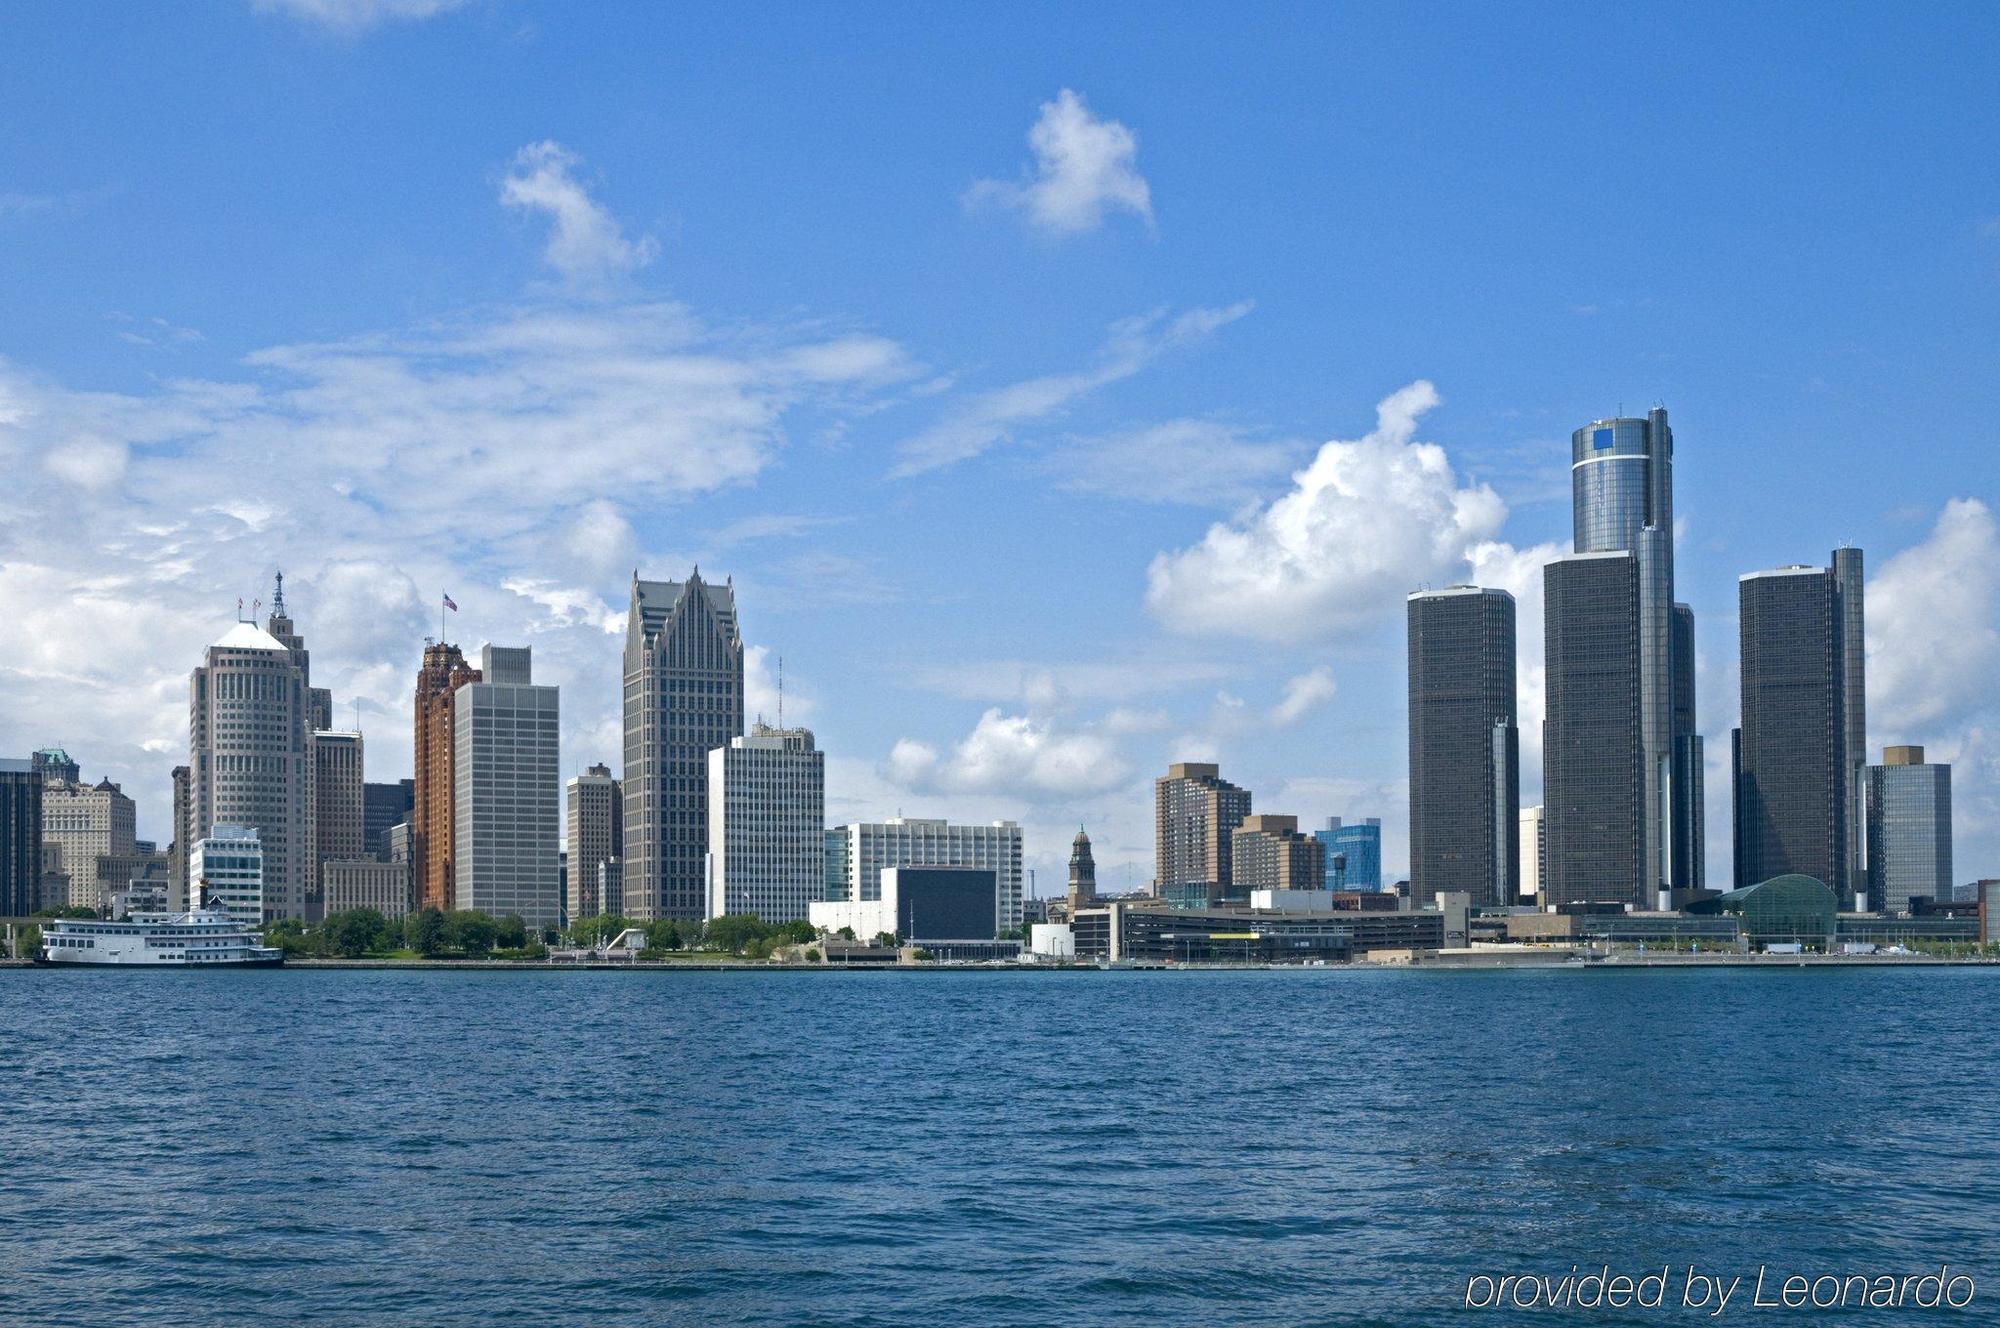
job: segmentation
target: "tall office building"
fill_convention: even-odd
[[[622,797],[618,781],[606,765],[596,764],[569,780],[565,788],[567,864],[567,912],[570,922],[597,915],[616,915],[621,900],[605,899],[600,864],[617,857],[623,851]]]
[[[45,778],[32,759],[0,758],[0,917],[28,917],[42,906],[40,897],[42,866],[42,801]]]
[[[168,907],[170,911],[183,912],[188,906],[189,861],[192,842],[188,832],[191,816],[192,785],[190,766],[181,765],[171,768],[171,796],[173,839],[169,844]]]
[[[126,885],[124,877],[137,856],[135,803],[107,778],[94,785],[65,779],[46,782],[42,793],[44,872],[61,878],[63,897],[60,901],[45,897],[44,906],[57,902],[75,907],[102,908],[111,892]]]
[[[1645,868],[1645,788],[1640,656],[1642,648],[1639,558],[1625,551],[1567,555],[1544,567],[1545,692],[1542,899],[1546,904],[1617,903],[1644,910],[1657,906],[1657,879]]]
[[[708,917],[751,913],[770,925],[808,918],[808,905],[824,899],[824,755],[816,749],[810,730],[775,728],[759,723],[748,734],[708,753],[709,843]]]
[[[454,908],[485,911],[495,917],[518,913],[532,929],[558,924],[561,906],[557,864],[561,832],[558,687],[533,683],[530,649],[487,646],[482,651],[481,680],[463,685],[452,694],[453,797],[452,860]]]
[[[624,823],[623,884],[626,915],[638,921],[699,919],[707,913],[706,862],[709,829],[708,754],[744,733],[744,658],[732,583],[718,587],[702,581],[697,568],[684,583],[633,580],[624,652]]]
[[[881,822],[848,824],[828,833],[840,836],[837,847],[830,837],[826,849],[829,859],[837,853],[846,860],[840,876],[852,886],[851,901],[879,901],[882,897],[882,871],[891,867],[959,867],[992,870],[995,880],[995,912],[1000,930],[1020,928],[1023,917],[1023,844],[1021,827],[1011,820],[981,824],[955,824],[939,819],[897,817]]]
[[[1545,852],[1544,818],[1542,806],[1522,808],[1520,815],[1519,848],[1521,868],[1520,899],[1539,902],[1542,892],[1542,863]]]
[[[1641,831],[1640,889],[1645,907],[1669,900],[1673,891],[1699,888],[1703,874],[1703,762],[1696,724],[1693,611],[1675,601],[1673,530],[1673,437],[1665,408],[1655,408],[1645,416],[1597,420],[1572,434],[1573,535],[1575,553],[1629,552],[1635,559],[1638,588],[1637,641]],[[1601,864],[1603,875],[1623,875],[1623,857]],[[1544,798],[1553,831],[1566,811]],[[1564,833],[1564,843],[1574,846],[1579,838]]]
[[[1866,872],[1869,907],[1882,912],[1907,913],[1912,898],[1923,897],[1945,902],[1954,898],[1951,786],[1951,766],[1943,763],[1926,763],[1922,746],[1888,746],[1882,764],[1866,766]]]
[[[307,700],[311,727],[315,730],[332,729],[332,702],[330,689],[311,687],[310,676],[310,653],[303,638],[288,613],[284,599],[283,576],[281,570],[275,574],[275,588],[265,630],[284,645],[307,684]]]
[[[1850,868],[1848,787],[1852,776],[1845,743],[1850,719],[1846,699],[1846,616],[1840,579],[1832,570],[1796,565],[1739,577],[1741,711],[1734,740],[1735,882],[1739,888],[1794,872],[1820,879],[1846,907],[1862,882]]]
[[[1205,907],[1219,901],[1230,890],[1232,881],[1231,835],[1252,809],[1252,793],[1221,778],[1216,763],[1187,762],[1170,764],[1167,774],[1155,780],[1156,867],[1154,893],[1177,907]]]
[[[190,907],[203,906],[220,909],[240,925],[255,926],[274,916],[288,916],[275,909],[268,896],[266,870],[267,856],[256,827],[218,822],[192,844],[190,852]]]
[[[182,833],[194,845],[225,824],[257,831],[261,850],[260,895],[267,919],[305,917],[314,864],[311,750],[312,704],[306,676],[285,644],[251,622],[238,622],[208,649],[190,679],[190,819]]]
[[[1096,868],[1091,841],[1081,825],[1073,841],[1068,867],[1067,903],[1073,918],[1078,908],[1094,906],[1097,897]]]
[[[1850,886],[1858,893],[1867,877],[1866,836],[1867,739],[1865,702],[1866,670],[1863,551],[1857,547],[1845,546],[1833,549],[1830,564],[1840,618],[1842,731],[1845,765],[1841,800],[1846,828],[1845,863]]]
[[[1314,835],[1300,832],[1296,816],[1268,814],[1246,815],[1231,835],[1232,884],[1229,899],[1247,903],[1253,890],[1322,890],[1326,884],[1325,847]]]
[[[307,912],[311,921],[325,917],[324,865],[331,861],[350,861],[364,857],[367,851],[364,824],[363,738],[360,732],[322,729],[313,735],[315,865]]]
[[[439,642],[425,645],[415,694],[412,799],[410,848],[414,908],[451,909],[454,885],[453,836],[454,693],[461,687],[480,680],[480,671],[470,666],[456,645]]]
[[[408,821],[414,808],[414,779],[403,779],[395,782],[364,782],[362,789],[362,855],[385,861],[389,859],[388,833],[393,826]]]
[[[1469,586],[1411,593],[1407,605],[1411,898],[1421,907],[1447,891],[1469,893],[1475,906],[1511,904],[1518,889],[1519,750],[1516,723],[1515,601],[1506,591]]]
[[[1329,817],[1325,827],[1312,833],[1325,847],[1325,889],[1334,890],[1381,891],[1381,820],[1373,817],[1354,823],[1344,823],[1341,817]]]

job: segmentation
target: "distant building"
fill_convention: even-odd
[[[51,747],[35,751],[30,758],[34,771],[45,783],[76,784],[81,782],[80,765],[61,748]]]
[[[414,808],[414,779],[404,779],[392,782],[364,782],[362,790],[362,827],[363,855],[388,860],[387,833],[391,827],[409,820]]]
[[[565,788],[566,842],[568,855],[566,909],[571,922],[596,915],[616,915],[602,895],[599,865],[623,852],[622,795],[619,783],[606,765],[596,764],[568,781]]]
[[[997,821],[986,824],[954,824],[943,820],[899,817],[875,823],[856,823],[836,828],[842,840],[837,850],[847,861],[843,877],[854,885],[853,902],[879,900],[885,867],[924,866],[981,868],[994,871],[998,928],[1004,931],[1022,926],[1024,874],[1022,828],[1014,821]]]
[[[561,833],[558,687],[533,684],[530,649],[487,646],[482,651],[481,680],[464,684],[453,692],[453,905],[498,916],[517,913],[532,928],[556,925],[561,907],[557,858]]]
[[[468,664],[458,646],[439,642],[425,646],[415,694],[411,832],[411,851],[416,908],[451,909],[455,883],[454,844],[454,695],[459,688],[480,680],[480,672]]]
[[[1232,882],[1228,899],[1247,901],[1252,890],[1320,890],[1326,885],[1325,848],[1319,839],[1299,831],[1297,817],[1288,815],[1256,814],[1245,817],[1231,835]]]
[[[1951,781],[1951,766],[1943,763],[1926,763],[1922,746],[1890,746],[1885,749],[1883,764],[1866,766],[1866,850],[1868,893],[1871,908],[1900,914],[1909,911],[1911,899],[1921,896],[1945,902],[1954,898]]]
[[[208,648],[190,680],[190,820],[182,831],[192,844],[213,836],[221,825],[256,829],[260,854],[260,895],[268,918],[304,918],[315,878],[311,751],[314,700],[306,671],[294,660],[293,647],[252,623],[238,622]]]
[[[1217,902],[1230,891],[1232,880],[1232,833],[1252,809],[1252,793],[1220,778],[1218,766],[1212,763],[1187,762],[1171,764],[1166,775],[1155,780],[1156,894],[1181,906]]]
[[[1541,805],[1521,809],[1519,825],[1519,850],[1521,866],[1521,900],[1539,900],[1542,892],[1542,862],[1545,849],[1545,829],[1544,810]]]
[[[1859,644],[1847,640],[1843,594],[1859,594],[1859,588],[1845,589],[1834,569],[1791,566],[1739,577],[1741,720],[1734,737],[1735,884],[1741,888],[1784,875],[1801,874],[1822,882],[1843,904],[1851,903],[1863,880],[1849,869],[1850,786],[1854,781],[1847,755],[1846,652]]]
[[[823,897],[825,877],[824,755],[816,749],[810,729],[780,729],[757,723],[748,734],[708,753],[709,825],[708,918],[749,913],[771,924],[807,919],[809,905]]]
[[[1084,828],[1080,826],[1072,844],[1072,851],[1068,866],[1067,904],[1072,913],[1078,908],[1094,905],[1096,898],[1096,868],[1091,842]]]
[[[624,916],[623,860],[612,856],[598,863],[597,876],[597,896],[604,915],[616,917]]]
[[[1001,928],[997,905],[999,892],[992,868],[908,866],[883,869],[872,899],[811,903],[808,916],[813,926],[832,932],[851,927],[857,940],[867,941],[884,932],[895,934],[905,945],[941,941],[991,941]]]
[[[327,861],[359,859],[367,853],[364,816],[363,737],[358,731],[322,729],[313,734],[313,750],[316,863],[321,870]],[[307,915],[311,921],[324,917],[323,880],[316,879],[309,897]]]
[[[702,581],[697,568],[684,583],[633,580],[624,651],[624,914],[638,921],[700,919],[707,910],[706,859],[709,847],[708,753],[744,733],[744,656],[732,583],[718,587]]]
[[[37,911],[41,906],[43,798],[44,776],[31,759],[0,758],[0,917],[26,917]]]
[[[190,906],[204,905],[224,910],[232,920],[248,926],[257,926],[273,915],[265,896],[265,858],[260,832],[254,827],[223,823],[212,826],[208,834],[193,844],[190,855],[191,889]]]
[[[1465,890],[1478,904],[1510,904],[1518,892],[1516,829],[1519,799],[1515,616],[1514,598],[1503,590],[1460,586],[1412,593],[1407,600],[1411,897],[1422,906],[1446,890]]]
[[[1540,866],[1542,900],[1549,904],[1600,902],[1647,910],[1659,907],[1658,875],[1646,867],[1647,825],[1658,823],[1645,815],[1644,791],[1660,781],[1644,779],[1640,562],[1631,552],[1607,551],[1564,556],[1544,566],[1545,676],[1543,854]]]
[[[1341,817],[1330,817],[1324,828],[1312,833],[1324,845],[1326,889],[1381,891],[1381,820],[1372,817],[1358,823],[1344,823]]]
[[[189,860],[192,842],[190,834],[192,788],[190,766],[174,766],[171,772],[171,793],[173,838],[168,847],[169,863],[168,908],[175,912],[185,912],[188,907]]]
[[[94,785],[64,780],[46,782],[42,795],[43,818],[42,835],[45,873],[61,876],[64,898],[55,902],[96,910],[104,907],[109,894],[127,883],[124,865],[136,856],[136,804],[107,778]]]
[[[373,909],[389,919],[398,919],[410,911],[410,876],[408,863],[362,858],[330,861],[324,865],[325,910],[328,915],[361,908]]]

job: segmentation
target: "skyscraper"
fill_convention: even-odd
[[[1857,547],[1844,546],[1833,550],[1830,564],[1840,616],[1842,686],[1842,729],[1845,763],[1842,803],[1847,833],[1844,858],[1851,889],[1860,890],[1866,877],[1865,837],[1866,833],[1867,740],[1865,700],[1866,668],[1863,551]]]
[[[748,734],[708,753],[710,867],[706,910],[709,917],[749,913],[772,925],[807,918],[809,904],[823,900],[825,884],[824,754],[817,750],[810,730],[773,728],[760,723]]]
[[[623,887],[626,915],[638,921],[702,919],[707,905],[705,865],[709,834],[708,753],[744,733],[744,656],[732,584],[717,587],[702,581],[697,568],[685,582],[632,581],[624,655],[624,822]]]
[[[39,896],[42,867],[42,815],[43,775],[31,759],[0,758],[0,917],[27,917],[42,906]]]
[[[453,789],[452,859],[454,908],[480,910],[495,916],[518,914],[533,929],[557,924],[561,908],[557,865],[561,831],[558,687],[533,683],[530,649],[487,646],[482,651],[481,679],[458,687],[452,695]]]
[[[1519,749],[1516,722],[1515,601],[1506,591],[1460,586],[1413,593],[1407,599],[1411,899],[1424,906],[1444,891],[1467,891],[1475,905],[1511,905],[1518,888]]]
[[[480,671],[469,665],[456,645],[441,642],[425,644],[415,695],[411,831],[410,844],[414,908],[450,909],[453,890],[453,694],[462,686],[480,680]]]
[[[1692,610],[1675,602],[1673,530],[1673,437],[1665,408],[1654,408],[1644,418],[1622,417],[1595,421],[1572,434],[1573,535],[1575,553],[1628,552],[1635,557],[1638,588],[1637,642],[1642,903],[1647,907],[1670,897],[1672,890],[1699,888],[1704,851],[1701,743],[1696,728]],[[1546,797],[1544,804],[1552,826],[1565,812]]]
[[[362,789],[362,825],[363,855],[385,860],[389,858],[388,833],[391,827],[409,820],[414,807],[414,779],[404,779],[393,782],[364,782]]]
[[[1644,869],[1644,798],[1640,653],[1642,640],[1639,560],[1627,551],[1567,555],[1544,567],[1545,694],[1542,898],[1546,904],[1619,903],[1644,910],[1657,904],[1656,880]]]
[[[1218,766],[1212,763],[1188,762],[1171,764],[1166,775],[1155,780],[1156,862],[1155,892],[1175,907],[1205,907],[1217,902],[1230,890],[1232,880],[1231,835],[1252,809],[1252,793],[1220,778]]]
[[[1953,898],[1951,766],[1941,763],[1926,763],[1922,746],[1892,746],[1885,748],[1883,764],[1866,766],[1867,883],[1870,907],[1883,912],[1907,912],[1912,898],[1925,896],[1940,902]]]
[[[623,850],[622,799],[619,783],[606,765],[596,763],[566,784],[567,912],[571,923],[586,917],[618,914],[623,899],[605,899],[600,864],[618,857]]]
[[[312,704],[306,676],[285,644],[252,623],[238,622],[208,649],[190,679],[190,819],[184,832],[192,845],[223,825],[255,829],[261,846],[260,895],[266,918],[304,918],[314,867],[311,791]]]
[[[302,636],[289,616],[284,599],[283,576],[281,570],[275,574],[275,588],[265,630],[286,647],[295,665],[307,682],[311,728],[315,730],[332,728],[332,702],[330,689],[312,688],[310,678],[310,653]]]
[[[174,766],[171,772],[171,795],[173,838],[169,845],[168,906],[171,911],[184,912],[189,905],[189,862],[192,843],[188,830],[190,824],[192,791],[190,766]]]
[[[313,921],[325,917],[324,865],[330,861],[350,861],[363,857],[367,850],[364,832],[363,738],[360,732],[322,729],[313,734],[315,860],[308,901],[308,917]]]
[[[1339,817],[1329,817],[1324,828],[1312,833],[1325,847],[1325,889],[1334,890],[1381,891],[1381,818],[1371,817],[1359,822],[1346,823]]]
[[[1298,831],[1297,816],[1268,814],[1247,815],[1231,834],[1232,882],[1230,898],[1247,903],[1253,890],[1320,890],[1326,888],[1325,847],[1315,836]]]
[[[1853,776],[1845,745],[1850,716],[1846,701],[1846,611],[1840,579],[1833,570],[1796,565],[1739,577],[1741,712],[1735,743],[1736,884],[1739,888],[1794,872],[1819,879],[1846,907],[1860,882],[1849,864],[1848,788]]]

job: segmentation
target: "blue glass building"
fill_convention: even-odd
[[[1339,816],[1328,819],[1326,828],[1312,833],[1325,847],[1325,883],[1328,890],[1381,891],[1381,823],[1379,818],[1369,818],[1357,824],[1344,824]]]

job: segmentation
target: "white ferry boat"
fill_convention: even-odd
[[[57,964],[141,966],[269,966],[283,963],[283,950],[263,945],[261,936],[214,907],[184,913],[136,913],[123,921],[56,919],[43,924],[41,963]]]

